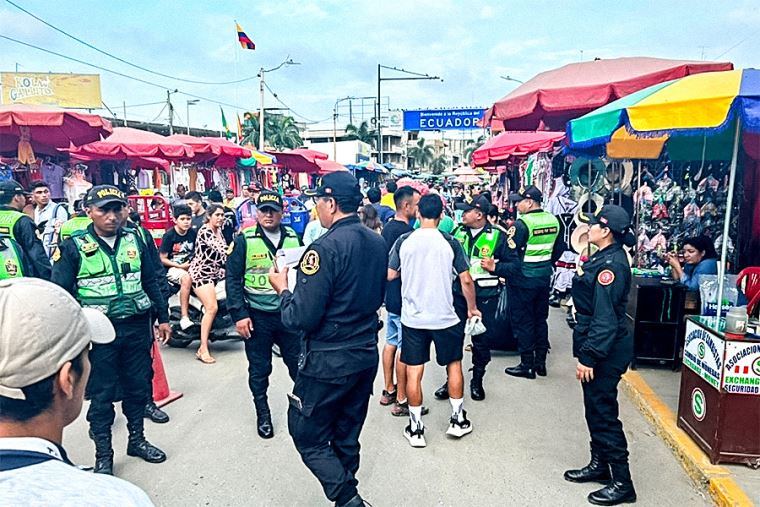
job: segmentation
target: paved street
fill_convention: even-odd
[[[564,469],[585,464],[588,458],[588,437],[583,418],[581,390],[574,378],[574,361],[570,355],[570,334],[561,312],[552,309],[550,328],[553,350],[549,360],[549,377],[532,381],[508,378],[502,370],[517,360],[505,355],[496,356],[486,376],[487,401],[476,403],[467,398],[464,405],[474,425],[474,432],[460,441],[448,440],[444,434],[450,410],[450,403],[436,401],[431,394],[444,378],[444,370],[434,365],[426,372],[424,387],[431,413],[426,417],[427,449],[412,449],[401,434],[408,420],[395,418],[373,398],[362,438],[362,466],[359,472],[361,494],[375,506],[539,505],[586,506],[585,496],[597,486],[572,484],[561,479]],[[291,383],[280,360],[275,365],[270,392],[276,435],[271,441],[260,440],[255,433],[255,418],[246,381],[246,363],[241,343],[211,345],[218,363],[207,367],[194,359],[194,349],[164,349],[163,356],[173,389],[184,392],[185,397],[166,407],[173,420],[165,426],[146,422],[148,438],[165,450],[170,457],[165,464],[151,465],[125,455],[126,433],[123,416],[118,416],[114,433],[116,474],[143,487],[157,505],[178,506],[200,505],[313,506],[328,505],[317,482],[301,462],[286,431],[286,395]],[[621,399],[621,412],[632,456],[632,470],[640,505],[709,505],[709,500],[692,485],[671,452],[654,433],[646,421],[623,395]],[[67,431],[64,444],[74,462],[92,465],[94,448],[88,437],[84,414]],[[382,375],[378,374],[375,392],[382,390]]]

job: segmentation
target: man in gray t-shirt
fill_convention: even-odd
[[[469,273],[469,264],[460,243],[437,229],[443,210],[440,198],[436,194],[420,198],[418,212],[421,228],[401,236],[394,245],[390,253],[388,279],[392,280],[400,276],[402,280],[402,297],[401,320],[404,342],[401,352],[401,361],[407,365],[407,394],[409,406],[410,422],[403,433],[413,447],[425,447],[422,417],[422,392],[421,385],[425,362],[429,361],[431,343],[435,343],[437,363],[447,368],[452,413],[447,435],[459,438],[471,432],[472,426],[463,409],[463,378],[462,367],[464,327],[454,310],[452,284],[455,277],[459,278],[468,308],[468,318],[482,316],[476,307],[474,283]]]

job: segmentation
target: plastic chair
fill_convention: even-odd
[[[754,311],[760,304],[760,267],[749,267],[744,269],[738,274],[737,281],[737,288],[743,292],[748,300],[747,309],[748,315],[752,315]]]

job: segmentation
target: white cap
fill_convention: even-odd
[[[21,400],[25,399],[22,389],[53,375],[67,362],[77,357],[91,343],[103,344],[112,342],[115,337],[115,330],[106,316],[97,310],[81,308],[76,300],[62,288],[52,283],[36,278],[14,278],[0,281],[0,396]]]

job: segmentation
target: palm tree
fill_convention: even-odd
[[[419,138],[416,144],[412,147],[408,149],[407,156],[414,159],[417,166],[421,168],[427,167],[434,159],[434,148],[429,145],[425,145],[425,138]]]
[[[465,150],[463,154],[468,163],[471,163],[472,153],[485,143],[486,139],[486,135],[481,135],[475,140],[471,139],[467,141]]]
[[[436,175],[441,174],[448,168],[450,167],[450,163],[448,159],[445,155],[441,154],[434,159],[431,163],[432,174]]]
[[[285,148],[297,148],[303,145],[303,141],[300,135],[300,131],[293,118],[289,116],[271,114],[265,116],[265,143],[273,147],[278,150]],[[259,146],[259,120],[258,116],[247,112],[244,116],[245,120],[243,126],[243,138],[240,144],[251,144],[256,145],[259,150],[264,148]]]
[[[376,142],[376,136],[374,132],[370,130],[367,122],[363,121],[358,127],[352,124],[348,124],[345,128],[345,131],[349,140],[359,140],[368,144],[374,147]]]

